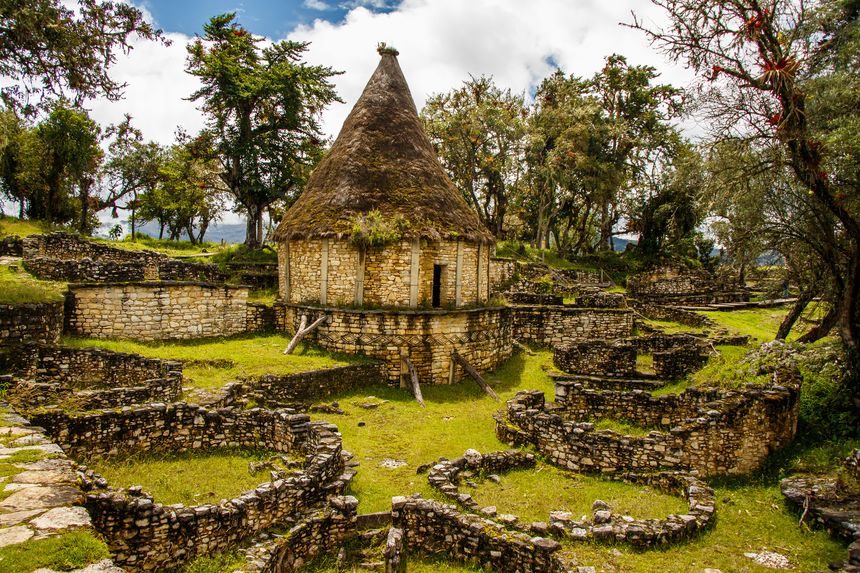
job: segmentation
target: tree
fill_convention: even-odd
[[[171,240],[179,240],[184,232],[192,243],[202,242],[211,223],[218,220],[226,207],[224,184],[219,176],[220,165],[212,156],[211,150],[204,149],[200,139],[190,139],[180,132],[178,142],[165,151],[159,159],[157,171],[157,185],[145,188],[141,196],[137,215],[140,221],[157,221],[160,227],[159,240],[167,228]]]
[[[26,199],[26,193],[18,176],[21,168],[21,141],[24,133],[28,128],[23,119],[12,109],[4,107],[0,111],[0,186],[5,197],[19,203],[19,218],[24,219]]]
[[[497,87],[489,76],[470,78],[461,88],[430,97],[421,113],[424,126],[447,172],[486,226],[500,239],[505,239],[505,223],[511,191],[521,176],[522,154],[525,141],[527,109],[523,97]]]
[[[68,214],[58,218],[58,205],[77,188],[79,204],[79,228],[82,233],[88,233],[92,227],[91,214],[91,193],[103,154],[99,145],[101,129],[85,112],[67,106],[61,103],[53,108],[48,116],[36,126],[31,149],[33,158],[38,158],[38,163],[30,163],[29,170],[39,172],[30,176],[32,182],[41,181],[44,194],[31,197],[28,213],[30,218],[44,219],[49,222],[68,222]]]
[[[0,74],[12,80],[14,85],[3,88],[2,96],[7,105],[22,109],[29,115],[36,110],[29,100],[33,96],[38,97],[37,106],[46,98],[66,96],[71,91],[74,95],[73,102],[78,105],[88,98],[102,96],[112,100],[120,100],[124,85],[110,78],[108,72],[119,52],[126,53],[132,49],[132,38],[142,38],[166,42],[159,31],[154,29],[145,21],[140,11],[129,3],[112,1],[80,0],[76,12],[61,0],[0,0]]]
[[[772,155],[775,167],[789,169],[797,185],[785,185],[784,203],[795,212],[805,211],[814,222],[820,248],[817,254],[829,276],[829,288],[824,292],[838,318],[840,336],[848,352],[851,380],[860,406],[860,196],[858,182],[860,155],[845,151],[858,149],[858,133],[860,81],[860,6],[856,0],[820,0],[812,11],[806,3],[777,0],[651,0],[667,12],[670,24],[665,29],[649,29],[636,20],[632,26],[645,31],[671,58],[685,62],[700,75],[698,90],[703,110],[711,120],[718,140],[731,136],[754,141],[762,148],[776,144],[782,153]],[[798,185],[805,193],[793,193]]]
[[[319,122],[320,113],[331,101],[339,101],[329,78],[338,73],[328,67],[308,65],[300,61],[308,43],[282,41],[260,49],[260,40],[234,22],[235,14],[214,16],[204,27],[204,36],[189,44],[186,71],[200,79],[202,87],[191,95],[191,101],[201,101],[201,110],[207,114],[209,135],[222,166],[220,175],[228,190],[248,219],[246,244],[255,248],[262,243],[263,215],[268,206],[302,188],[307,172],[304,166],[311,162],[323,142]]]
[[[115,212],[119,201],[131,195],[123,207],[130,210],[131,235],[133,240],[136,232],[137,210],[139,206],[139,195],[158,186],[163,159],[163,149],[154,142],[143,143],[142,133],[131,125],[131,116],[126,114],[125,119],[118,124],[107,129],[107,136],[113,138],[108,148],[108,158],[103,167],[103,186],[107,195],[99,201],[99,209],[113,207]]]

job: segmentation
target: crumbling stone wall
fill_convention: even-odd
[[[612,473],[624,470],[638,471],[659,469],[698,470],[703,476],[744,474],[756,469],[771,452],[788,444],[793,438],[797,425],[799,384],[794,376],[779,372],[772,386],[751,386],[739,391],[689,389],[677,396],[654,397],[641,391],[623,392],[589,390],[574,383],[559,383],[556,390],[556,404],[546,407],[542,392],[522,392],[508,402],[506,411],[497,416],[496,430],[498,438],[508,443],[533,445],[553,463],[574,471]],[[576,421],[602,418],[627,420],[641,426],[665,428],[667,432],[653,431],[644,437],[621,436],[610,430],[595,431],[593,423]]]
[[[266,304],[247,302],[246,327],[246,332],[269,332],[275,330],[275,316],[273,307]]]
[[[290,404],[322,399],[354,389],[377,384],[387,379],[381,363],[361,364],[284,375],[265,374],[252,383],[250,394],[258,404]]]
[[[637,301],[633,305],[637,312],[649,319],[670,321],[693,327],[702,327],[713,328],[717,326],[715,322],[709,318],[697,312],[678,308],[672,306],[644,303]]]
[[[333,425],[310,421],[308,416],[285,410],[210,410],[184,402],[76,415],[60,411],[47,411],[33,415],[33,422],[39,424],[73,457],[126,454],[139,451],[223,448],[263,448],[281,452],[296,452],[307,456],[303,469],[263,485],[234,499],[217,504],[188,507],[177,505],[165,506],[136,490],[113,490],[90,493],[86,503],[95,527],[105,538],[116,563],[130,570],[148,570],[175,567],[197,555],[217,552],[235,547],[240,540],[304,512],[330,496],[341,494],[354,473],[344,471],[340,434]]]
[[[626,339],[614,341],[596,339],[577,342],[572,342],[554,349],[554,366],[564,372],[586,375],[624,377],[631,377],[635,375],[636,371],[637,348]]]
[[[301,315],[306,313],[309,321],[325,313],[330,319],[307,336],[326,349],[353,354],[363,354],[383,360],[386,365],[385,378],[392,383],[400,382],[403,371],[401,353],[407,354],[417,369],[421,383],[448,383],[452,365],[451,352],[456,351],[479,371],[491,370],[510,356],[512,351],[509,309],[501,307],[457,310],[356,310],[275,304],[277,329],[294,332],[299,324]],[[463,375],[461,367],[454,362],[454,380],[459,380]]]
[[[152,340],[183,339],[217,336],[227,336],[244,332],[248,329],[247,287],[201,283],[144,282],[120,284],[71,284],[66,301],[66,331],[73,334],[98,338],[119,338],[148,341]]]
[[[241,573],[249,572],[270,573],[286,573],[300,570],[306,564],[319,555],[335,553],[347,541],[356,536],[356,512],[359,500],[351,496],[337,496],[330,499],[328,504],[320,511],[313,512],[302,519],[284,535],[267,544],[254,554],[251,559],[252,563],[242,569]],[[262,565],[255,566],[256,562]]]
[[[732,288],[728,290],[714,278],[705,271],[664,267],[628,278],[627,287],[629,296],[638,300],[646,302],[669,302],[693,304],[703,304],[723,302],[740,302],[749,300],[749,291]]]
[[[633,329],[633,312],[629,309],[596,309],[567,307],[518,306],[511,308],[511,317],[513,325],[513,336],[519,341],[551,346],[558,346],[574,342],[598,338],[612,339],[632,336]]]
[[[66,406],[82,410],[115,407],[151,401],[170,402],[177,400],[182,390],[181,363],[142,357],[138,355],[114,352],[98,348],[77,348],[31,344],[23,344],[0,353],[0,371],[10,373],[8,380],[8,398],[16,408],[25,410],[65,401]]]
[[[288,304],[324,304],[339,307],[357,305],[372,307],[410,307],[412,285],[417,289],[416,306],[430,306],[432,302],[434,266],[441,265],[441,304],[446,307],[461,306],[483,302],[488,298],[489,248],[466,242],[421,240],[418,244],[417,277],[412,276],[413,242],[405,240],[381,246],[359,247],[347,239],[331,238],[308,240],[293,240],[282,244],[279,251],[280,283],[280,298]],[[458,262],[460,266],[460,304],[456,305]],[[357,300],[357,283],[361,281],[361,301]]]
[[[11,235],[0,238],[0,256],[17,257],[21,257],[23,252],[23,243],[21,238],[15,235]]]
[[[0,345],[13,345],[23,342],[38,342],[51,344],[58,342],[63,328],[64,310],[62,301],[55,303],[31,303],[11,305],[0,304]]]
[[[637,355],[641,353],[652,354],[655,374],[658,378],[668,380],[681,378],[704,366],[709,356],[709,347],[706,341],[689,335],[654,334],[649,336],[625,338],[612,341],[596,339],[565,344],[554,349],[554,365],[561,371],[579,375],[610,377],[634,377],[637,373]]]
[[[562,546],[556,541],[541,537],[534,537],[518,532],[507,531],[503,526],[473,514],[462,514],[454,507],[429,499],[398,497],[392,499],[392,516],[393,526],[404,531],[404,544],[406,551],[421,551],[431,554],[444,554],[450,559],[477,564],[486,569],[502,571],[540,571],[550,573],[566,573],[566,568],[555,554]]]
[[[92,241],[70,233],[56,232],[51,234],[29,236],[22,241],[22,250],[24,265],[28,272],[41,279],[81,282],[131,282],[147,280],[170,280],[222,282],[227,278],[215,265],[174,259],[163,254],[148,250],[132,251],[117,248]]]

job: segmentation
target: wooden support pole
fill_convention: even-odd
[[[460,355],[456,351],[451,354],[453,360],[457,361],[464,369],[478,384],[487,394],[497,401],[501,401],[499,397],[496,393],[487,383],[473,366]]]
[[[410,375],[412,392],[416,400],[423,409],[425,404],[420,387],[416,368],[405,354],[400,357],[406,365]]]
[[[304,336],[318,327],[327,319],[326,315],[323,315],[315,321],[309,326],[307,326],[307,316],[303,314],[301,317],[300,324],[293,338],[290,342],[288,346],[283,352],[283,354],[287,355],[291,354],[299,342]]]

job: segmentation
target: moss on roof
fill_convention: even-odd
[[[404,238],[452,239],[457,238],[475,242],[493,242],[493,236],[485,227],[443,170],[431,142],[423,130],[413,99],[396,57],[392,51],[382,50],[380,63],[348,117],[331,149],[313,172],[303,193],[284,217],[273,237],[278,241],[317,237],[348,237],[352,232],[356,221],[371,211],[378,211],[384,217],[401,218],[409,222]]]

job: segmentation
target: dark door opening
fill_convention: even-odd
[[[433,270],[432,297],[432,307],[437,308],[441,306],[442,302],[442,277],[443,265],[434,265]]]

